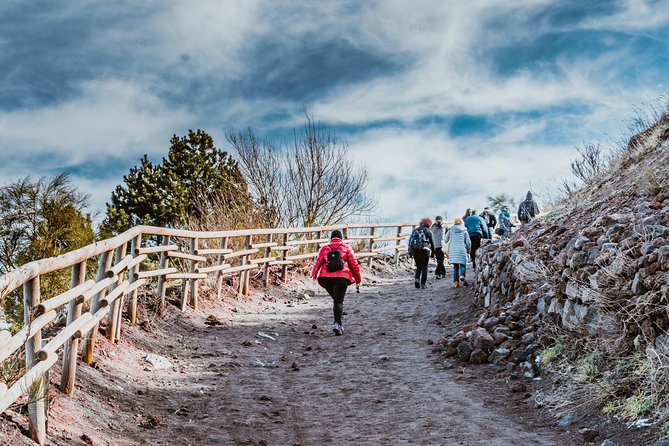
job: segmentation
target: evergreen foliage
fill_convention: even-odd
[[[79,192],[71,183],[67,173],[62,173],[50,179],[42,178],[34,182],[28,177],[16,181],[0,188],[0,275],[29,262],[59,255],[87,245],[95,241],[90,215],[84,212],[88,204],[88,196]],[[51,297],[69,289],[70,274],[64,270],[42,276],[41,291],[45,297]],[[16,325],[21,325],[23,321],[22,296],[20,288],[5,298],[2,302],[8,321]]]
[[[145,154],[140,165],[131,168],[128,174],[123,177],[123,184],[117,186],[111,197],[111,202],[107,204],[106,217],[101,226],[101,235],[108,236],[122,232],[133,226],[141,224],[170,227],[185,227],[189,218],[198,218],[208,211],[211,204],[223,193],[231,204],[250,203],[246,182],[241,173],[235,160],[225,152],[217,149],[211,136],[200,130],[189,130],[188,135],[181,137],[174,135],[171,140],[167,156],[160,165],[153,165]]]

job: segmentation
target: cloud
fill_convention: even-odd
[[[590,29],[612,29],[620,31],[648,31],[666,26],[669,21],[669,11],[665,2],[661,0],[625,0],[620,2],[620,8],[614,13],[610,15],[606,15],[592,18],[586,21],[583,26]]]
[[[403,132],[398,136],[374,129],[365,133],[351,149],[352,157],[371,172],[370,190],[378,194],[380,213],[387,218],[418,218],[423,215],[436,215],[447,211],[451,218],[468,208],[481,208],[486,205],[488,196],[503,193],[522,198],[527,190],[539,186],[556,188],[558,179],[569,169],[569,163],[575,152],[572,147],[531,144],[517,144],[518,138],[512,136],[516,129],[512,123],[490,138],[453,138],[435,129],[425,131]],[[522,130],[531,133],[540,130],[547,123],[539,122],[532,128]],[[463,147],[483,147],[483,150],[467,151]]]
[[[37,109],[24,109],[1,113],[0,119],[0,145],[4,151],[16,147],[21,148],[21,156],[35,157],[42,153],[48,153],[50,157],[65,165],[78,164],[91,159],[108,157],[121,158],[146,151],[155,152],[158,148],[148,144],[160,139],[167,141],[173,129],[182,129],[189,124],[190,117],[181,110],[170,107],[142,86],[129,82],[109,80],[105,81],[88,81],[80,84],[80,95],[69,101]]]
[[[102,210],[112,188],[145,152],[157,160],[166,153],[170,136],[198,127],[209,131],[223,149],[225,131],[248,126],[277,138],[290,137],[292,128],[301,126],[305,109],[348,139],[352,152],[371,172],[371,192],[380,196],[382,213],[396,217],[481,205],[487,195],[500,190],[522,196],[537,177],[545,182],[568,173],[574,145],[620,134],[621,121],[631,106],[665,92],[668,65],[665,46],[669,17],[662,2],[646,0],[594,1],[521,0],[385,1],[284,2],[203,0],[198,2],[149,0],[138,4],[129,0],[67,2],[63,0],[33,6],[16,1],[0,4],[0,62],[6,69],[0,75],[0,153],[6,162],[0,168],[3,179],[69,170],[84,190],[92,192],[94,207]]]

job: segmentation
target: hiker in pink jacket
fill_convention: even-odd
[[[333,300],[334,322],[332,328],[336,336],[343,335],[342,317],[343,313],[343,302],[348,286],[353,283],[360,284],[361,280],[360,267],[351,248],[342,242],[343,234],[339,229],[331,232],[331,243],[322,247],[312,271],[311,277],[318,280],[319,285],[326,289]]]

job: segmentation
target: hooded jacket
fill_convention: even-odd
[[[520,204],[518,210],[518,219],[522,221],[521,216],[521,209],[525,209],[530,218],[531,219],[535,218],[539,213],[539,209],[537,203],[533,199],[532,193],[528,190],[525,201]]]
[[[443,242],[448,245],[448,251],[449,263],[454,264],[466,264],[467,260],[467,254],[471,248],[471,242],[467,229],[462,225],[452,225],[449,229]]]
[[[438,221],[439,223],[438,225],[436,220],[430,228],[435,249],[443,247],[443,241],[445,236],[446,228],[442,221]]]
[[[340,238],[335,237],[331,239],[330,243],[322,247],[316,261],[311,273],[311,277],[315,279],[321,277],[339,277],[348,279],[352,283],[361,283],[361,274],[359,265],[352,249],[348,245],[344,244]],[[342,258],[343,265],[343,269],[338,271],[330,272],[325,268],[327,261],[327,254],[334,249],[339,250]]]

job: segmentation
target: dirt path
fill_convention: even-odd
[[[463,310],[470,298],[468,289],[452,290],[446,281],[434,281],[428,290],[416,290],[407,272],[400,279],[378,280],[376,284],[364,287],[361,294],[350,293],[345,301],[344,336],[335,337],[331,330],[331,299],[313,284],[317,295],[306,300],[298,289],[292,290],[292,299],[268,305],[258,312],[252,307],[234,314],[232,322],[221,326],[205,326],[203,313],[186,318],[172,311],[164,325],[170,329],[147,333],[133,327],[118,346],[101,346],[104,353],[96,366],[108,379],[92,368],[83,368],[80,376],[89,390],[98,385],[98,404],[94,404],[80,391],[74,399],[59,398],[52,409],[52,444],[277,445],[534,445],[569,444],[555,433],[522,420],[522,415],[509,417],[509,406],[518,404],[506,388],[495,390],[495,383],[483,383],[476,368],[446,370],[432,352],[431,342],[444,336],[439,321]],[[153,370],[141,360],[152,344],[161,346],[159,352],[175,363],[173,369]],[[98,426],[93,431],[84,429],[88,422]],[[181,346],[181,339],[191,339],[191,344]],[[261,332],[276,339],[262,337]]]

